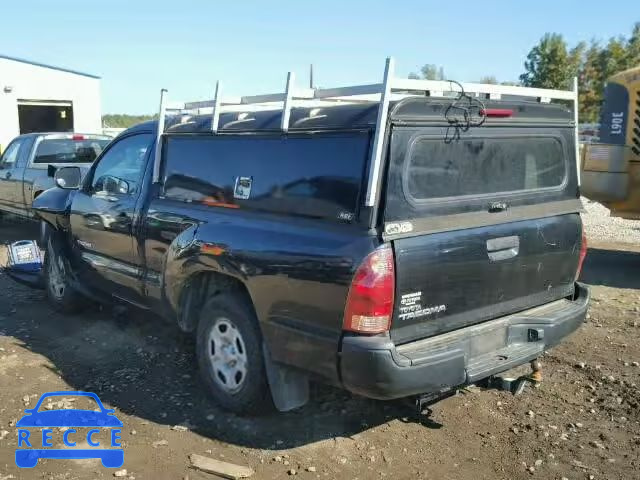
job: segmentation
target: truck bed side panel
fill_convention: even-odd
[[[150,205],[144,227],[144,252],[146,257],[149,294],[159,302],[164,296],[172,309],[177,312],[183,288],[191,277],[203,272],[217,272],[233,276],[245,284],[253,301],[262,332],[275,360],[316,373],[330,380],[337,381],[337,359],[345,302],[352,275],[360,260],[374,247],[375,239],[362,234],[361,230],[300,219],[290,222],[283,222],[275,216],[259,213],[244,213],[229,209],[204,206],[165,199],[154,199]]]

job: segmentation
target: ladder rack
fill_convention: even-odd
[[[284,92],[240,97],[223,97],[220,81],[216,83],[214,98],[210,100],[180,103],[167,103],[165,88],[161,92],[160,107],[155,154],[154,171],[154,182],[159,182],[162,139],[165,128],[166,114],[211,114],[211,133],[216,134],[219,129],[220,113],[234,112],[239,114],[266,110],[282,110],[281,123],[280,127],[282,132],[288,132],[291,109],[297,105],[310,108],[366,102],[379,103],[365,203],[366,207],[375,205],[382,166],[383,149],[388,112],[390,102],[412,96],[447,97],[455,96],[461,90],[455,82],[399,78],[394,76],[394,59],[390,56],[386,61],[382,83],[319,89],[296,87],[294,72],[288,73]],[[576,76],[571,91],[511,86],[474,83],[460,83],[465,92],[478,98],[499,100],[504,96],[514,96],[530,98],[542,103],[549,103],[554,100],[573,101],[574,118],[576,133],[576,159],[578,150],[578,85]]]

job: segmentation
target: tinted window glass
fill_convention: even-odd
[[[109,142],[109,140],[104,139],[87,139],[83,140],[61,139],[43,139],[38,145],[33,162],[36,163],[92,163],[95,159]]]
[[[406,178],[409,195],[418,200],[502,193],[562,186],[566,173],[564,155],[562,145],[558,139],[549,137],[491,138],[464,139],[448,143],[439,138],[419,137],[411,147]]]
[[[118,140],[101,158],[94,171],[92,181],[92,191],[104,191],[111,193],[133,194],[139,192],[139,186],[146,163],[146,154],[151,144],[153,136],[149,134],[138,134]]]
[[[173,136],[168,138],[166,150],[165,196],[172,199],[235,208],[248,208],[316,217],[350,220],[354,217],[368,148],[369,136],[364,133],[350,133],[282,137],[232,136],[207,137],[203,136]]]

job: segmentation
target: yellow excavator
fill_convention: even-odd
[[[581,170],[581,193],[591,199],[602,203],[611,210],[611,215],[631,219],[640,219],[640,66],[612,75],[605,87],[603,103],[600,114],[599,142],[584,144],[582,149]]]

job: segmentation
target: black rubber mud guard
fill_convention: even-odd
[[[297,370],[273,361],[267,346],[264,342],[263,344],[263,354],[268,381],[273,401],[276,408],[279,412],[286,412],[305,405],[308,401],[309,397],[309,380],[307,375]]]

